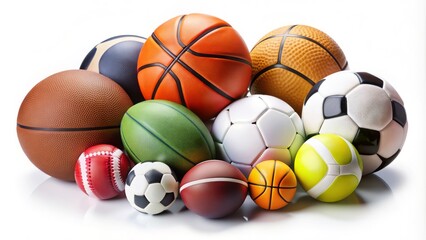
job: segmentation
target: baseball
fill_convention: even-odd
[[[80,156],[75,167],[75,180],[82,191],[89,196],[104,200],[114,198],[124,191],[124,184],[131,167],[131,163],[125,154],[119,149],[111,145],[103,144],[99,144],[91,147],[85,150]]]

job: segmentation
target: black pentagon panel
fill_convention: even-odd
[[[135,195],[134,197],[134,201],[135,205],[143,209],[148,206],[149,202],[150,203],[147,198],[143,195],[144,196]]]
[[[380,132],[378,131],[363,128],[359,128],[359,129],[352,143],[361,155],[369,155],[376,154],[379,148],[380,136]]]
[[[84,70],[88,70],[87,69],[89,66],[94,56],[95,55],[97,50],[96,47],[94,48],[87,54],[82,63],[80,67],[80,69]]]
[[[359,79],[361,84],[368,84],[377,86],[381,88],[383,88],[384,82],[379,78],[369,73],[365,72],[359,72],[355,73]]]
[[[134,171],[130,171],[128,174],[127,178],[126,179],[126,185],[130,186],[131,184],[131,183],[135,177],[136,176]]]
[[[305,139],[306,139],[306,141],[312,137],[313,137],[319,134],[320,133],[311,133],[313,134],[308,134]]]
[[[326,79],[323,79],[321,80],[314,85],[308,93],[306,97],[305,96],[304,105],[305,105],[307,101],[311,96],[317,92],[318,92],[319,88],[324,81]]]
[[[374,171],[376,172],[384,168],[390,164],[399,154],[400,152],[400,148],[397,152],[390,157],[389,158],[385,158],[379,155],[378,154],[379,158],[382,160],[382,164]]]
[[[160,203],[164,206],[166,207],[170,205],[175,199],[174,197],[174,193],[166,193],[166,194],[163,199],[162,199]]]
[[[152,169],[150,170],[144,174],[144,175],[146,179],[149,184],[156,183],[161,183],[161,181],[163,174],[160,172],[154,169]]]
[[[335,96],[330,96],[325,98],[323,105],[323,113],[324,119],[327,119],[342,116],[347,115],[347,101],[345,96],[339,95],[333,95]]]
[[[390,102],[392,103],[393,119],[395,121],[403,127],[404,127],[407,121],[406,112],[404,106],[403,106],[399,103],[395,101]]]

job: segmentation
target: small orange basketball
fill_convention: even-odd
[[[257,205],[262,208],[268,210],[276,210],[285,207],[293,198],[296,192],[297,182],[295,174],[288,165],[283,162],[275,160],[267,160],[256,164],[250,173],[248,178],[249,192],[250,196]]]
[[[147,40],[141,50],[138,61],[138,80],[140,88],[145,99],[162,99],[176,102],[185,106],[194,112],[203,120],[207,120],[213,118],[226,106],[235,100],[240,98],[247,93],[251,75],[251,61],[249,51],[244,41],[235,29],[225,21],[212,16],[201,14],[190,14],[173,18],[159,26]]]
[[[323,32],[310,26],[300,25],[293,25],[276,29],[267,34],[259,40],[251,51],[252,64],[253,68],[252,80],[249,91],[253,94],[268,94],[279,98],[283,100],[293,107],[298,114],[301,114],[303,102],[307,94],[313,85],[325,77],[335,72],[343,70],[347,67],[346,57],[341,49],[333,39]]]

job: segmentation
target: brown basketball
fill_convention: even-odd
[[[70,181],[74,181],[74,168],[79,156],[86,148],[99,144],[110,144],[121,147],[120,128],[121,118],[132,103],[126,92],[116,83],[110,79],[100,74],[84,70],[68,70],[51,75],[33,87],[22,102],[17,119],[17,133],[22,149],[33,164],[46,174],[59,179]]]
[[[259,40],[251,51],[252,65],[252,80],[249,91],[253,94],[268,94],[279,98],[283,100],[293,107],[298,114],[301,114],[303,102],[307,94],[314,84],[325,77],[335,72],[343,70],[347,67],[347,62],[344,53],[333,39],[323,32],[310,26],[298,25],[292,25],[279,28],[267,34]]]

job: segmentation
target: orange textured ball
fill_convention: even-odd
[[[250,173],[248,178],[249,192],[250,196],[259,207],[269,210],[276,210],[285,207],[293,198],[296,192],[297,182],[295,174],[288,165],[280,161],[274,160],[267,160],[255,165],[255,166]]]
[[[307,94],[313,85],[325,77],[335,72],[343,70],[347,67],[346,57],[341,49],[333,39],[323,32],[310,26],[298,25],[293,25],[276,29],[267,34],[258,41],[250,53],[252,58],[253,74],[250,90],[251,94],[268,94],[279,98],[283,100],[293,107],[298,114],[301,114],[303,102]]]
[[[226,22],[218,18],[202,14],[190,14],[173,18],[159,26],[147,40],[141,50],[138,61],[138,82],[145,99],[162,99],[176,102],[185,106],[198,115],[201,119],[206,120],[213,118],[226,106],[235,100],[240,98],[247,93],[251,75],[251,62],[249,50],[241,37],[235,29]]]

